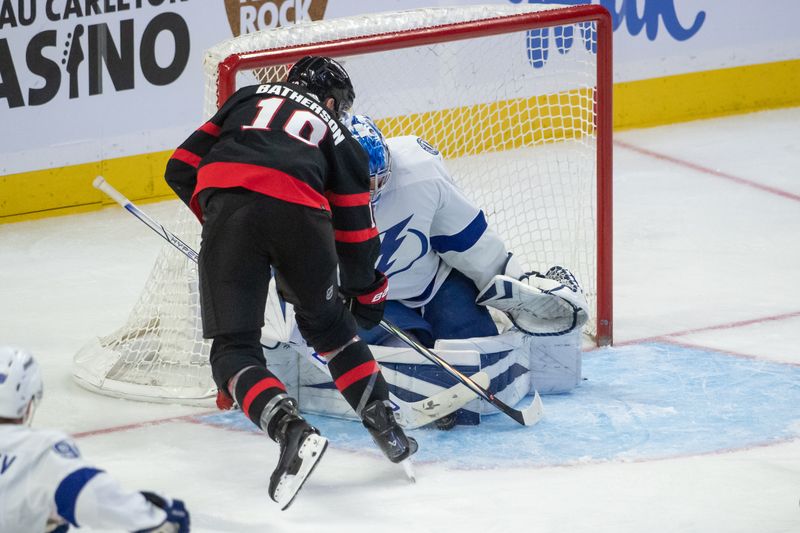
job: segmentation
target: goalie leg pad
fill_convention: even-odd
[[[524,345],[528,350],[529,355],[531,378],[531,393],[538,390],[540,394],[556,394],[569,392],[579,385],[582,378],[582,354],[580,346],[581,340],[581,333],[576,330],[563,335],[554,336],[526,337]]]

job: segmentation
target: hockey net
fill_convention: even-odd
[[[211,116],[223,100],[243,85],[283,80],[289,65],[304,55],[330,55],[343,61],[356,89],[354,112],[372,116],[387,137],[416,134],[440,150],[456,183],[475,204],[482,207],[491,225],[526,269],[542,271],[555,264],[570,268],[582,284],[594,314],[584,330],[596,344],[611,344],[611,26],[607,11],[597,5],[570,6],[537,4],[433,8],[303,23],[233,38],[208,50],[205,59],[205,116]],[[105,394],[152,401],[202,402],[216,394],[208,363],[209,341],[202,339],[196,266],[167,244],[158,257],[141,296],[124,327],[83,347],[75,357],[73,375],[80,385]],[[198,249],[200,226],[182,203],[174,221],[164,221],[171,231]],[[288,341],[288,326],[269,304],[264,337]]]

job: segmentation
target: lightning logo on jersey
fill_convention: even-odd
[[[392,155],[391,174],[383,190],[381,200],[374,205],[374,212],[381,239],[381,254],[376,266],[391,279],[389,299],[398,300],[411,307],[421,307],[433,297],[452,269],[456,268],[482,287],[486,274],[500,272],[508,253],[499,237],[487,228],[482,212],[465,198],[448,174],[440,153],[433,146],[416,136],[403,136],[386,139],[387,144]]]
[[[4,474],[11,466],[16,459],[16,455],[12,455],[0,454],[1,461],[0,462],[0,475]]]
[[[411,268],[415,262],[426,254],[429,248],[428,240],[422,232],[412,228],[406,229],[413,217],[413,214],[380,234],[381,242],[381,254],[376,268],[385,273],[388,278]],[[419,249],[419,253],[412,252],[408,253],[410,246]],[[400,258],[404,259],[397,269],[392,269]],[[406,245],[403,253],[399,253],[405,241]],[[406,238],[410,236],[415,237],[406,242]],[[409,262],[408,257],[414,257]]]

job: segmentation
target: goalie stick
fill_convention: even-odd
[[[416,402],[405,402],[395,397],[391,400],[400,407],[400,419],[406,429],[414,429],[430,423],[459,409],[474,399],[479,395],[470,387],[459,383],[432,396]],[[93,181],[93,186],[106,194],[139,220],[144,223],[192,261],[197,263],[199,255],[194,249],[140,209],[110,184],[101,176],[97,176]],[[488,386],[489,376],[484,372],[479,372],[471,377],[484,387]],[[269,350],[274,348],[262,344],[262,347]]]
[[[451,387],[417,402],[405,402],[390,393],[392,402],[398,405],[398,422],[406,429],[415,429],[433,422],[456,411],[477,397],[478,395],[461,382]],[[472,375],[469,379],[483,387],[488,387],[491,379],[487,373],[482,371]]]
[[[490,403],[522,425],[531,426],[539,422],[543,415],[543,407],[539,393],[535,393],[534,399],[530,406],[523,410],[514,409],[497,398],[483,387],[479,385],[426,347],[421,345],[400,329],[384,319],[379,323],[382,327],[397,337],[424,357],[442,368],[483,399]]]

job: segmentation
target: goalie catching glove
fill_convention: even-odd
[[[346,298],[346,305],[355,318],[359,326],[365,329],[371,329],[378,326],[383,317],[388,291],[388,278],[381,272],[376,270],[376,279],[370,287],[363,293],[359,295]]]
[[[479,294],[475,301],[480,305],[490,306],[507,313],[516,327],[525,332],[534,335],[560,335],[582,327],[588,320],[588,304],[580,286],[572,273],[564,267],[554,266],[543,275],[538,272],[528,272],[518,279],[505,275],[496,275]]]

